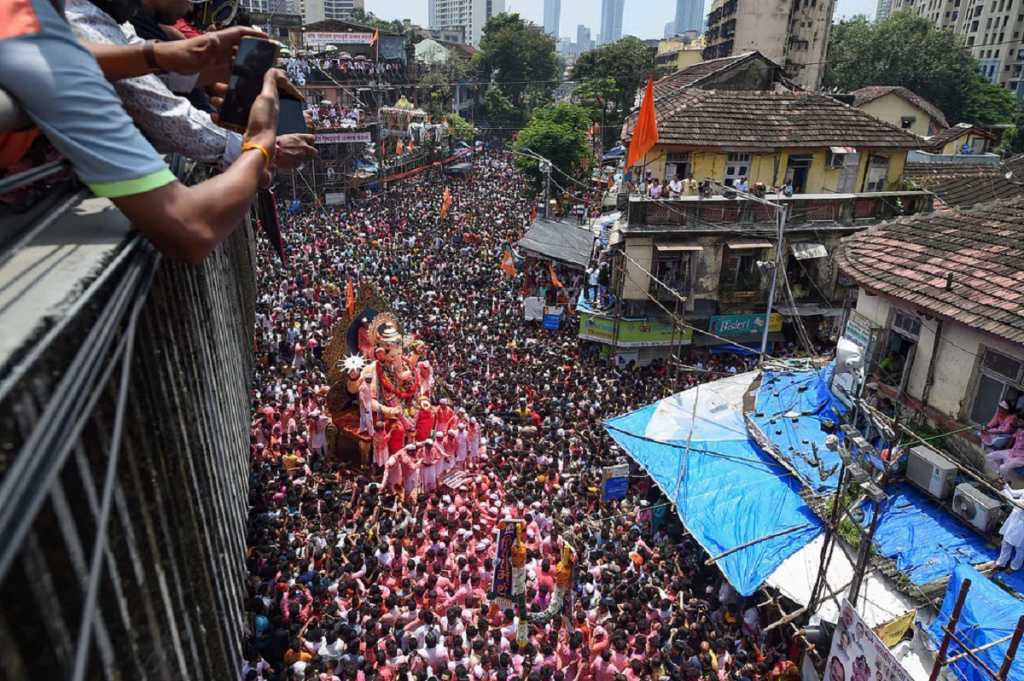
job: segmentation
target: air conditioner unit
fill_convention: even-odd
[[[954,464],[930,447],[920,445],[910,449],[906,472],[907,480],[934,497],[941,500],[949,497],[953,490],[957,469]]]
[[[1000,501],[989,496],[980,491],[973,483],[964,483],[958,484],[953,495],[952,508],[954,513],[982,533],[987,533],[996,521],[1001,505]]]

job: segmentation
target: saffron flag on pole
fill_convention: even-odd
[[[447,186],[443,191],[441,208],[440,212],[441,218],[445,218],[448,214],[451,206],[452,200],[452,196]]]
[[[633,167],[658,141],[658,131],[654,104],[653,81],[648,79],[644,95],[629,147],[626,166],[627,170]]]
[[[559,289],[564,288],[564,286],[558,277],[555,271],[553,263],[549,263],[549,273],[552,286]]]
[[[501,270],[510,276],[514,276],[517,272],[514,259],[510,249],[506,249],[502,256],[500,267]]]
[[[346,310],[350,319],[354,316],[355,308],[355,301],[354,288],[351,280],[348,280],[346,286]]]

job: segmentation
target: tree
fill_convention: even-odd
[[[372,13],[359,8],[354,8],[349,16],[350,20],[354,23],[392,33],[399,34],[405,33],[405,27],[402,21],[398,20],[385,20],[378,17]]]
[[[862,16],[836,24],[833,28],[824,80],[825,87],[851,91],[870,85],[893,85],[906,87],[938,106],[945,114],[950,123],[962,121],[981,123],[1002,122],[997,117],[1011,115],[1012,109],[1006,109],[1007,98],[997,94],[978,74],[978,63],[953,32],[934,28],[930,21],[909,12],[896,12],[883,21],[871,22]]]
[[[480,78],[500,85],[502,93],[512,104],[513,120],[516,124],[521,123],[529,114],[529,105],[549,101],[559,75],[560,61],[555,51],[555,40],[544,33],[541,28],[522,19],[518,14],[500,13],[490,18],[484,26],[478,52],[472,58]]]
[[[473,141],[476,136],[476,130],[474,126],[459,115],[454,113],[449,113],[446,118],[450,130],[452,135],[455,139],[460,139],[466,141]]]
[[[589,159],[589,148],[587,142],[587,133],[591,123],[590,112],[586,107],[569,103],[562,103],[537,109],[528,124],[519,134],[513,146],[516,151],[524,152],[529,151],[548,159],[561,171],[571,176],[579,176],[587,167]],[[544,175],[540,170],[538,161],[519,156],[516,162],[539,188],[542,184]],[[558,179],[559,172],[555,171],[552,177],[561,184],[565,184],[565,178]]]
[[[513,103],[500,86],[494,85],[487,88],[484,98],[484,109],[489,126],[501,132],[518,127],[520,120],[520,114]]]
[[[572,79],[579,83],[574,96],[575,101],[592,109],[593,121],[601,121],[601,108],[608,105],[603,140],[605,145],[615,140],[622,123],[633,107],[636,94],[649,77],[659,77],[654,60],[657,49],[632,36],[628,36],[619,40],[583,54],[573,66]]]
[[[1018,110],[1015,96],[1008,90],[997,84],[989,82],[976,73],[974,77],[974,84],[967,89],[967,98],[965,110],[965,119],[970,122],[985,125],[1013,122],[1017,115]]]

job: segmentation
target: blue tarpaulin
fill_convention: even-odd
[[[890,498],[883,504],[882,513],[874,538],[875,549],[883,556],[894,559],[898,568],[907,574],[914,584],[923,585],[947,576],[961,563],[975,565],[995,559],[999,550],[988,545],[980,535],[961,523],[946,510],[909,484],[903,483],[885,489]],[[864,526],[870,524],[873,506],[872,502],[864,502]]]
[[[767,438],[778,448],[780,456],[796,471],[805,485],[816,495],[834,492],[837,486],[841,460],[838,452],[829,451],[824,445],[827,434],[822,428],[822,418],[838,423],[838,414],[846,412],[846,407],[831,394],[829,386],[833,364],[816,371],[792,372],[764,372],[762,383],[756,397],[757,413],[752,418]]]
[[[780,534],[732,553],[716,563],[733,586],[742,595],[751,595],[784,560],[812,540],[820,532],[821,524],[799,496],[799,483],[775,461],[760,451],[748,438],[742,414],[742,398],[755,374],[742,374],[688,390],[606,422],[606,430],[652,478],[675,505],[681,521],[709,555],[714,556],[774,533]]]
[[[955,629],[957,636],[974,649],[1012,634],[1018,620],[1024,613],[1024,603],[1004,591],[997,585],[983,575],[967,565],[959,564],[952,571],[943,602],[938,615],[927,630],[936,650],[944,635],[942,628],[948,623],[963,581],[969,578],[971,585]],[[966,657],[948,666],[962,681],[992,681],[990,677]],[[1008,641],[975,653],[992,669],[999,670],[1009,645]],[[1007,681],[1024,681],[1024,656],[1018,656],[1011,666]],[[951,640],[947,655],[952,656],[962,652],[962,648]]]

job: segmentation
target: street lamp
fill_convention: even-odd
[[[545,176],[544,213],[545,219],[550,219],[550,189],[552,162],[548,159],[538,154],[529,148],[525,147],[520,150],[511,150],[511,153],[529,158],[538,161],[538,168]]]

